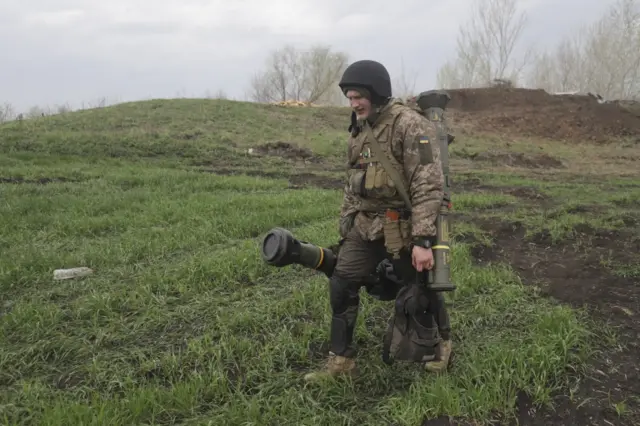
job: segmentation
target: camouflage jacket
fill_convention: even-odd
[[[440,209],[443,196],[444,179],[440,159],[440,148],[435,124],[399,100],[395,98],[381,110],[378,118],[372,125],[373,134],[403,179],[412,203],[411,237],[431,237],[436,235],[435,221]],[[372,151],[365,131],[361,131],[355,136],[350,137],[348,144],[348,179],[344,189],[344,194],[341,210],[341,236],[345,237],[345,229],[343,225],[350,217],[355,219],[353,223],[362,238],[366,240],[375,240],[383,237],[384,213],[387,208],[402,209],[406,206],[395,185],[375,157]]]

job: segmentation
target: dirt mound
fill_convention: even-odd
[[[627,100],[617,100],[612,102],[614,104],[638,117],[640,120],[640,103],[639,101]]]
[[[251,150],[252,154],[257,155],[277,156],[283,158],[295,160],[304,160],[308,162],[320,162],[321,160],[318,156],[314,155],[310,149],[301,147],[291,143],[278,141],[264,144],[256,147]]]
[[[543,90],[503,88],[479,88],[448,90],[452,98],[448,108],[451,112],[453,126],[474,131],[490,132],[513,136],[537,137],[578,141],[589,141],[602,142],[621,137],[636,137],[640,141],[640,117],[615,102],[599,103],[597,99],[584,95],[553,95]]]

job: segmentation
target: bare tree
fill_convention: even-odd
[[[549,88],[555,85],[557,72],[556,73],[554,57],[549,52],[543,52],[542,54],[537,54],[529,72],[527,80],[527,85],[531,87],[540,88]]]
[[[471,20],[460,27],[457,42],[457,55],[455,60],[447,62],[438,72],[438,87],[455,88],[475,86],[484,86],[497,79],[508,80],[518,80],[532,53],[532,49],[521,49],[522,55],[517,55],[517,47],[526,23],[526,14],[517,12],[516,0],[476,0]]]
[[[50,115],[51,110],[50,107],[45,107],[33,106],[28,109],[28,110],[24,115],[26,116],[24,117],[31,119],[48,115]]]
[[[71,112],[73,111],[72,107],[67,103],[59,105],[57,105],[55,106],[55,110],[57,114],[62,114],[66,113]]]
[[[637,0],[618,0],[604,17],[589,28],[589,32],[584,51],[585,58],[591,71],[586,80],[586,87],[604,96],[622,99],[637,97],[640,95],[640,83],[638,79],[640,75],[640,5]]]
[[[218,89],[215,94],[213,94],[208,90],[205,91],[205,93],[204,97],[208,99],[228,100],[229,98],[227,94],[224,90],[225,89]]]
[[[585,83],[585,73],[583,57],[581,53],[581,45],[582,41],[580,32],[578,34],[561,42],[557,49],[553,65],[556,72],[555,88],[559,91],[575,91],[584,87]]]
[[[10,121],[14,119],[15,117],[15,111],[13,107],[10,103],[7,102],[2,105],[0,105],[0,123],[2,123]]]
[[[335,97],[335,86],[347,65],[348,58],[346,54],[341,52],[332,52],[330,47],[324,46],[315,46],[307,50],[300,50],[288,45],[281,49],[273,51],[267,59],[266,69],[252,77],[250,98],[257,102],[272,102],[292,100],[307,102],[317,102]]]
[[[410,76],[407,76],[403,59],[401,59],[401,70],[398,77],[394,78],[392,83],[393,89],[393,93],[394,97],[403,98],[407,98],[415,95],[415,89],[417,77],[417,72],[412,73]]]
[[[106,98],[108,97],[103,97],[87,102],[82,101],[80,109],[84,110],[87,109],[91,109],[104,108],[109,105],[113,104],[116,102],[111,102]]]
[[[640,0],[618,0],[601,18],[592,24],[582,28],[578,33],[563,41],[557,46],[554,52],[540,55],[536,60],[529,76],[529,85],[551,91],[569,91],[594,92],[608,99],[636,99],[640,97]]]

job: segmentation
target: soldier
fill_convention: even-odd
[[[433,268],[434,260],[432,249],[436,234],[435,222],[443,197],[444,178],[440,161],[440,153],[435,124],[398,99],[393,99],[389,73],[382,64],[368,59],[352,63],[345,71],[339,85],[350,102],[352,112],[348,150],[348,177],[344,190],[339,229],[342,240],[335,271],[330,280],[330,300],[332,315],[330,331],[331,347],[327,366],[324,371],[310,373],[305,376],[306,381],[328,375],[355,373],[355,348],[353,342],[354,330],[359,309],[359,291],[366,279],[384,258],[390,258],[396,271],[405,282],[416,277],[417,273]],[[428,371],[442,371],[448,364],[451,352],[448,319],[437,326],[434,321],[444,310],[435,314],[426,307],[443,301],[441,296],[432,304],[425,300],[434,300],[435,294],[421,294],[414,296],[423,303],[413,319],[414,336],[409,344],[420,349],[415,351],[426,354],[423,359]],[[380,162],[374,151],[381,152],[372,147],[370,136],[374,136],[410,194],[411,214],[405,207],[405,203],[389,171]]]

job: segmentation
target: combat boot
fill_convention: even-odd
[[[340,375],[351,376],[355,375],[356,371],[356,366],[355,359],[347,357],[335,355],[334,353],[330,352],[325,368],[323,370],[309,373],[304,376],[305,381],[311,381],[331,377],[335,377]]]
[[[430,372],[439,373],[445,371],[449,365],[450,358],[452,351],[452,340],[441,340],[438,344],[436,350],[436,356],[434,360],[428,361],[425,365],[426,370]]]
[[[308,381],[326,377],[334,377],[340,375],[353,375],[355,371],[355,349],[353,345],[353,338],[359,307],[359,287],[334,275],[330,280],[330,300],[332,311],[330,334],[330,346],[329,357],[323,370],[306,374],[304,379]]]

